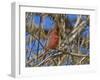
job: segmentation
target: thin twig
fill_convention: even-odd
[[[80,14],[77,18],[77,20],[74,26],[74,28],[78,26],[80,22],[81,18],[81,16]]]
[[[78,63],[75,64],[81,64],[82,62],[86,57],[87,56],[83,57]]]

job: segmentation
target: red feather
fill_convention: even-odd
[[[49,32],[49,33],[47,45],[45,49],[45,50],[44,54],[41,54],[39,57],[41,57],[43,55],[43,60],[44,59],[46,55],[48,50],[50,49],[54,49],[58,46],[59,42],[59,29],[60,28],[56,27]]]

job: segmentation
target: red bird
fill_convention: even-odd
[[[59,27],[58,26],[54,28],[49,32],[48,42],[47,42],[47,45],[45,49],[45,51],[44,54],[43,54],[38,57],[41,57],[41,56],[44,55],[43,58],[45,58],[46,55],[47,54],[47,52],[49,49],[55,49],[58,46],[59,43]],[[45,54],[45,55],[44,55]]]
[[[59,42],[59,32],[58,27],[55,27],[49,34],[49,36],[47,46],[48,49],[54,49],[58,46]]]

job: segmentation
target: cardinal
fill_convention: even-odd
[[[48,49],[54,49],[58,46],[59,42],[59,29],[60,28],[56,27],[49,33],[49,36],[47,46]]]
[[[46,46],[44,50],[45,50],[44,53],[45,54],[42,54],[38,57],[41,57],[43,55],[43,59],[44,59],[46,55],[48,50],[52,49],[56,49],[59,43],[59,27],[57,26],[53,28],[48,34],[48,41]]]

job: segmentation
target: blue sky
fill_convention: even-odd
[[[44,29],[48,31],[48,30],[53,28],[54,26],[54,21],[49,18],[51,17],[46,17],[43,22],[44,28]],[[35,26],[36,24],[38,28],[40,24],[40,17],[41,16],[37,15],[33,17],[33,21],[35,24]]]
[[[82,33],[82,36],[85,37],[89,37],[90,32],[89,31],[89,26],[86,26],[86,27]]]
[[[70,27],[73,27],[77,19],[77,15],[75,14],[68,14],[67,13],[66,18],[68,18],[69,21],[72,26]]]
[[[39,27],[40,23],[40,16],[38,14],[37,16],[33,16],[33,22],[36,24],[34,25],[38,25],[35,27]]]

